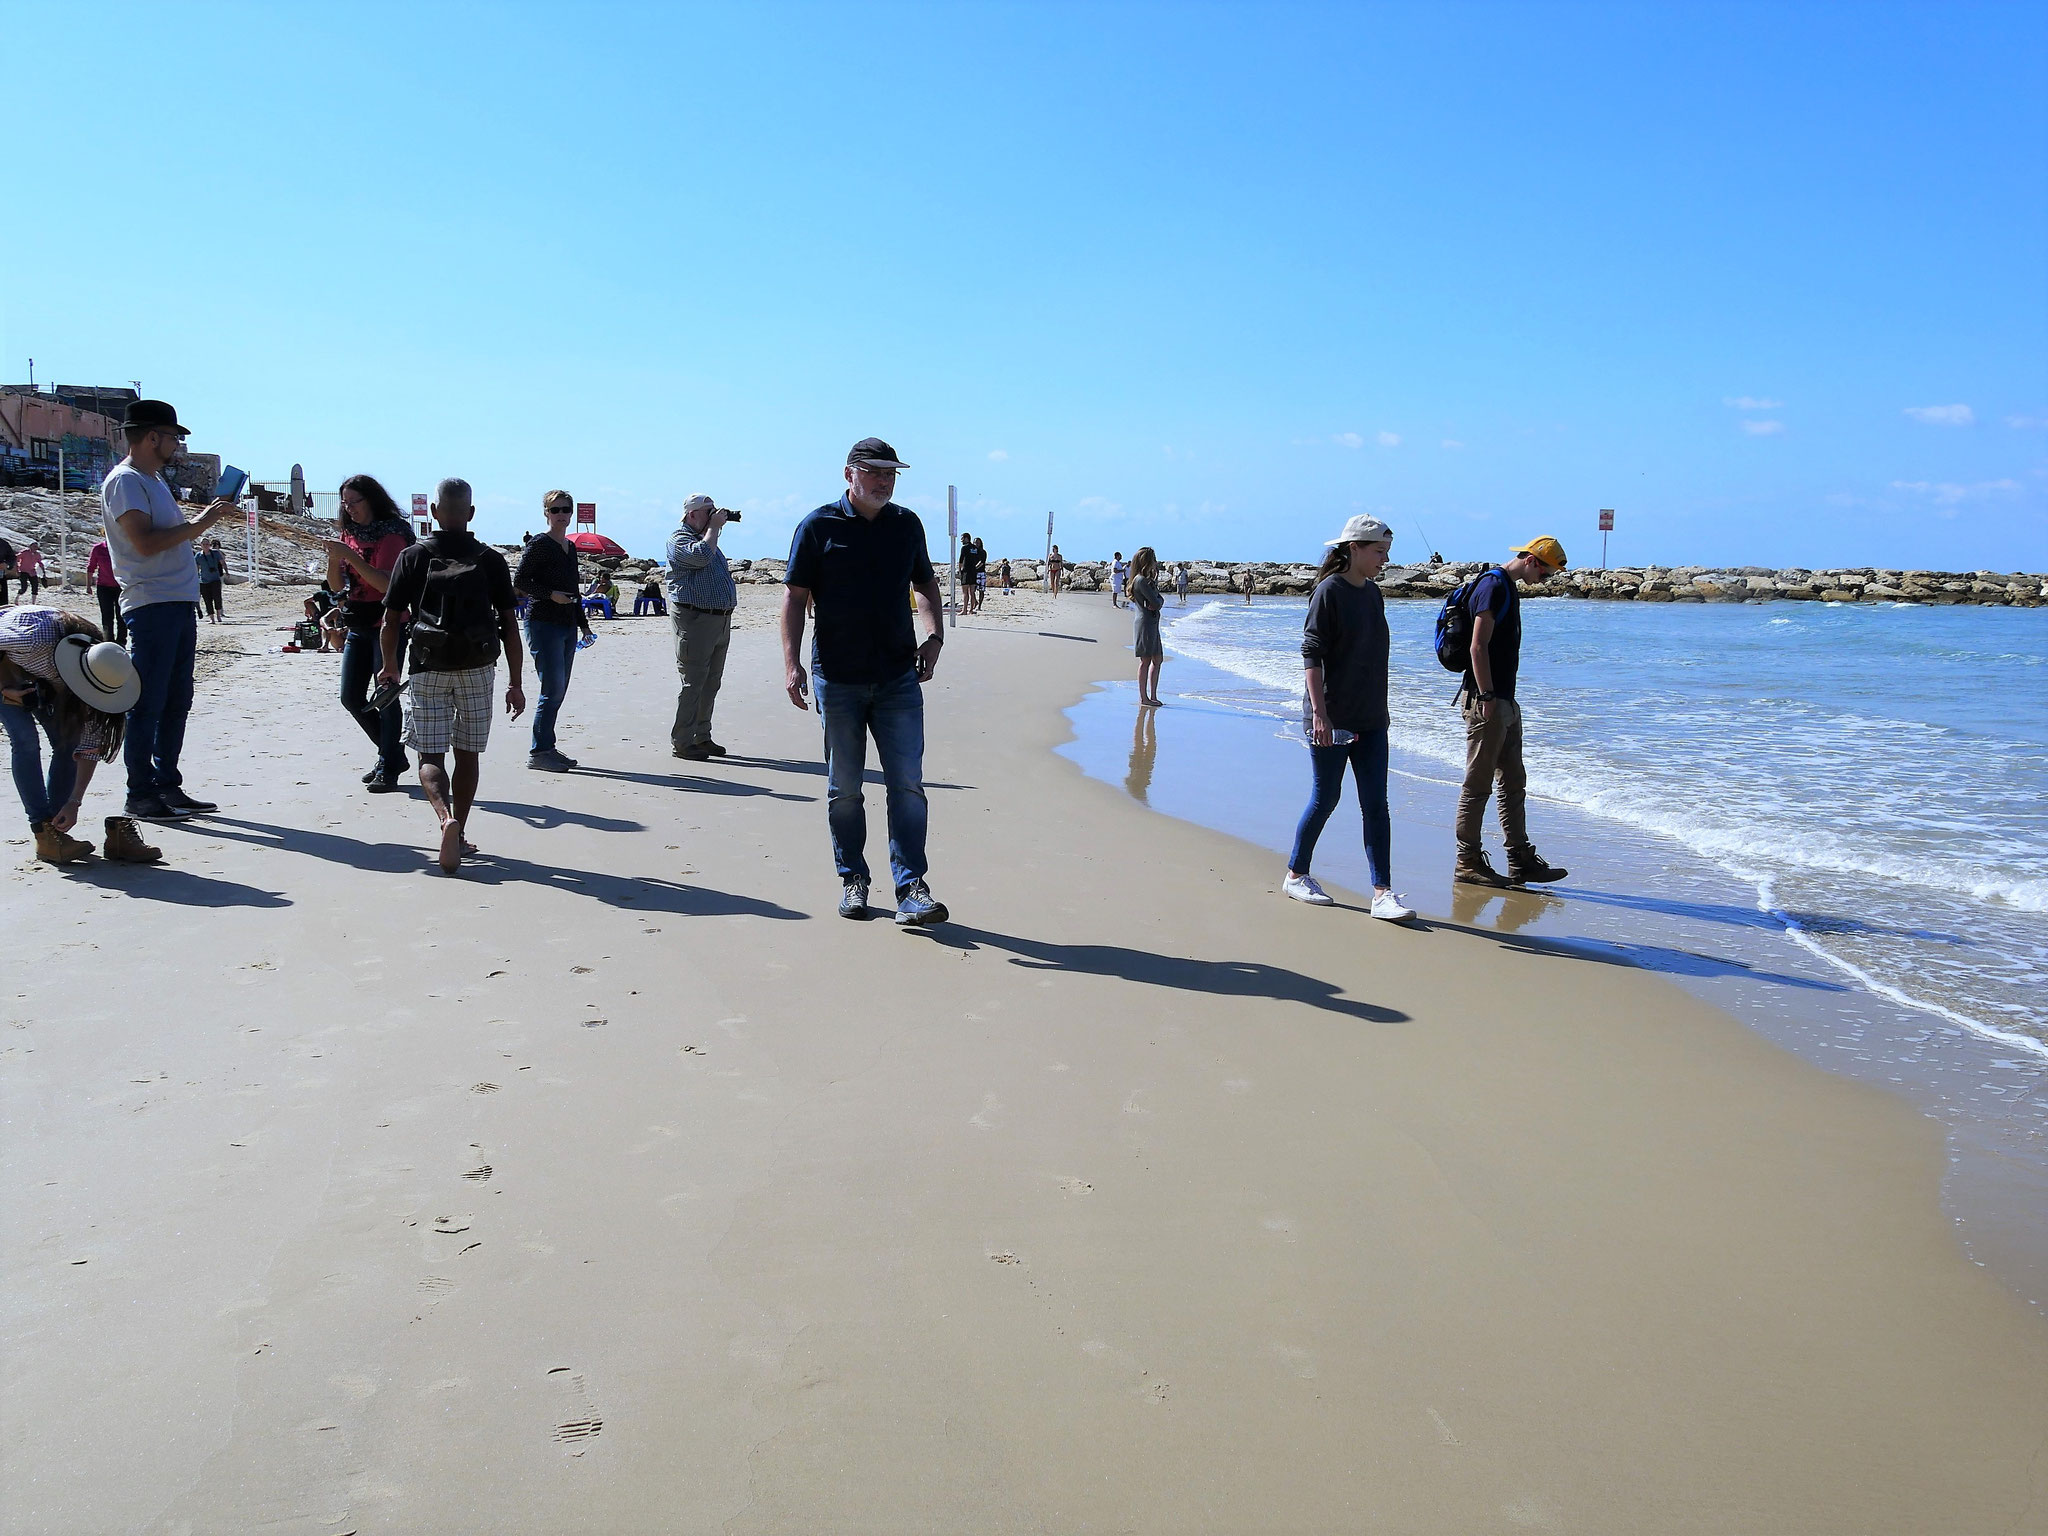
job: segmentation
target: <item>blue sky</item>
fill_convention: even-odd
[[[537,527],[540,493],[559,484],[600,505],[600,528],[649,553],[693,490],[746,510],[735,552],[780,555],[797,516],[836,494],[846,445],[878,432],[913,464],[900,493],[943,533],[945,485],[959,485],[964,524],[1000,554],[1040,549],[1048,509],[1070,556],[1152,543],[1168,556],[1306,559],[1357,509],[1394,522],[1397,557],[1490,555],[1538,530],[1558,533],[1578,564],[1597,558],[1596,509],[1618,509],[1613,560],[2048,568],[2048,9],[2037,5],[1171,5],[99,7],[86,38],[72,9],[0,0],[14,143],[0,247],[0,374],[87,383],[140,379],[197,427],[195,442],[265,476],[302,461],[317,489],[368,470],[402,496],[451,473],[474,482],[491,536]]]

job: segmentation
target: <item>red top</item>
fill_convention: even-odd
[[[94,544],[89,555],[86,573],[90,582],[96,586],[110,588],[118,587],[119,583],[114,571],[107,541],[103,539]]]

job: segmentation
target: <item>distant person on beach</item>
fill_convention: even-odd
[[[979,613],[984,608],[989,575],[988,558],[985,542],[977,538],[976,545],[974,603],[974,612]]]
[[[337,538],[327,542],[326,583],[341,594],[337,617],[342,631],[339,701],[378,750],[377,760],[361,781],[375,794],[401,790],[410,764],[402,740],[402,710],[395,697],[380,710],[370,709],[367,695],[381,668],[380,639],[386,593],[397,558],[417,541],[410,522],[380,482],[364,473],[341,482]]]
[[[17,573],[18,565],[18,553],[13,546],[4,536],[0,536],[0,607],[9,603],[8,579]]]
[[[40,596],[44,583],[44,562],[36,540],[29,540],[18,552],[15,558],[15,571],[21,582],[20,601],[35,602]]]
[[[1391,888],[1391,821],[1388,800],[1388,677],[1390,642],[1383,597],[1375,579],[1386,564],[1393,535],[1387,524],[1362,514],[1349,520],[1336,540],[1330,541],[1310,600],[1301,647],[1304,670],[1304,730],[1309,739],[1313,777],[1313,795],[1300,820],[1282,889],[1289,898],[1313,905],[1335,904],[1310,873],[1314,850],[1325,825],[1341,799],[1345,768],[1349,766],[1360,802],[1372,893],[1371,916],[1402,923],[1416,915]]]
[[[616,608],[619,592],[615,581],[608,573],[600,571],[585,590],[581,601],[585,616],[596,611],[609,620],[617,618]]]
[[[514,591],[528,600],[524,621],[526,644],[532,657],[539,695],[532,723],[528,762],[529,769],[563,772],[577,768],[577,761],[559,750],[556,731],[558,717],[572,679],[578,639],[589,630],[587,612],[578,597],[580,574],[577,551],[568,534],[575,503],[570,492],[558,489],[547,492],[542,501],[546,530],[525,544],[514,578]]]
[[[865,438],[849,451],[845,471],[847,494],[809,514],[795,530],[786,572],[781,628],[788,697],[803,710],[810,681],[800,659],[807,607],[817,610],[811,663],[824,738],[828,785],[828,824],[842,891],[838,914],[858,921],[870,917],[863,783],[868,735],[874,738],[885,782],[890,859],[900,926],[946,922],[949,910],[931,896],[926,879],[927,800],[922,780],[924,729],[922,684],[933,676],[943,644],[942,598],[919,517],[891,500],[902,464],[892,446],[877,438]],[[916,638],[905,590],[912,591],[928,634],[921,645]]]
[[[1123,607],[1126,582],[1129,570],[1120,551],[1115,551],[1111,568],[1111,593],[1113,607]]]
[[[97,765],[112,761],[122,745],[126,714],[141,692],[141,681],[127,651],[107,641],[88,620],[50,607],[20,604],[0,615],[0,725],[9,741],[13,780],[41,861],[65,865],[92,855],[93,844],[70,836]],[[115,861],[151,863],[162,856],[143,842],[134,822],[123,815],[105,818],[104,856]],[[41,737],[48,738],[51,754],[47,774],[42,764]]]
[[[1051,549],[1046,566],[1048,581],[1048,592],[1055,597],[1060,593],[1065,563],[1059,548],[1055,543]]]
[[[1245,604],[1252,605],[1255,591],[1255,578],[1254,573],[1250,567],[1245,567],[1241,574],[1241,588]]]
[[[672,754],[688,762],[726,756],[728,749],[713,739],[713,714],[728,653],[733,611],[737,605],[737,588],[719,538],[730,517],[709,495],[695,494],[685,501],[681,524],[668,540],[668,591],[675,661],[679,676],[677,703],[671,731]]]
[[[1001,562],[1000,571],[1000,577],[1002,589],[1006,594],[1015,594],[1015,581],[1010,560],[1006,558]]]
[[[93,544],[89,553],[86,571],[88,582],[95,591],[101,617],[101,632],[125,647],[127,636],[126,624],[120,613],[119,600],[120,586],[115,574],[107,540],[101,539]]]
[[[1186,606],[1190,588],[1190,572],[1186,562],[1181,562],[1176,568],[1175,585],[1180,606]]]
[[[127,777],[126,815],[146,820],[177,820],[218,810],[217,805],[186,794],[179,763],[194,692],[199,581],[193,547],[218,521],[241,511],[233,501],[215,498],[197,518],[187,521],[162,471],[182,453],[186,432],[169,403],[138,398],[126,407],[123,430],[129,454],[105,477],[101,489],[106,534],[129,636],[129,649],[141,686],[126,726],[123,748]]]
[[[202,543],[195,554],[195,564],[199,580],[203,615],[209,623],[223,623],[222,587],[226,572],[225,558],[217,538],[209,538]]]
[[[509,676],[504,708],[515,721],[525,710],[521,650],[511,574],[503,556],[468,533],[474,498],[468,481],[453,477],[440,481],[431,507],[437,530],[401,553],[391,574],[384,605],[379,683],[397,687],[401,668],[400,647],[410,615],[410,674],[403,697],[403,740],[418,755],[420,784],[441,828],[437,862],[444,873],[455,874],[465,853],[475,851],[465,835],[491,725],[497,656],[502,648]],[[444,759],[451,747],[456,758],[452,781]]]
[[[1515,694],[1522,629],[1517,582],[1540,583],[1566,568],[1566,555],[1556,539],[1545,534],[1515,549],[1515,558],[1480,575],[1466,599],[1472,627],[1468,666],[1458,697],[1466,728],[1467,760],[1456,820],[1457,859],[1455,881],[1494,887],[1562,880],[1568,871],[1545,863],[1529,840],[1526,825],[1526,775],[1523,758],[1523,723]],[[1499,797],[1498,814],[1505,841],[1508,868],[1505,877],[1492,867],[1481,841],[1485,806],[1497,780]]]
[[[658,567],[650,567],[642,574],[640,589],[635,598],[633,613],[635,617],[651,614],[655,616],[668,616],[668,607],[662,585],[662,577]]]
[[[1134,654],[1138,662],[1138,681],[1141,705],[1158,706],[1162,702],[1158,695],[1158,681],[1164,655],[1160,629],[1160,614],[1165,599],[1157,584],[1157,559],[1154,551],[1147,545],[1135,552],[1129,570],[1129,600],[1134,613]]]

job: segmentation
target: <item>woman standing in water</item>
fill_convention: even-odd
[[[1282,890],[1291,899],[1315,905],[1334,904],[1309,871],[1315,847],[1324,827],[1341,798],[1344,770],[1350,766],[1361,804],[1365,845],[1373,891],[1371,915],[1400,923],[1416,915],[1391,888],[1391,822],[1388,801],[1388,687],[1389,633],[1382,596],[1375,579],[1387,562],[1393,531],[1377,519],[1358,515],[1330,543],[1311,598],[1304,629],[1304,729],[1309,738],[1313,775],[1313,795],[1300,821]]]
[[[340,488],[339,538],[328,541],[327,586],[341,594],[340,612],[344,631],[339,693],[343,706],[378,748],[378,762],[362,779],[373,793],[401,790],[409,762],[401,738],[401,705],[395,697],[381,710],[369,709],[367,692],[382,667],[379,634],[383,619],[383,598],[398,555],[416,540],[410,525],[386,490],[372,476],[361,474],[345,479]]]
[[[1157,583],[1157,557],[1152,548],[1147,546],[1139,549],[1133,557],[1129,571],[1128,594],[1134,617],[1134,653],[1138,661],[1138,681],[1141,705],[1158,706],[1162,702],[1158,695],[1158,679],[1163,660],[1160,620],[1163,597]]]

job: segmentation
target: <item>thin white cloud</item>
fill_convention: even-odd
[[[1334,436],[1332,441],[1341,446],[1352,449],[1356,449],[1362,447],[1364,441],[1361,435],[1355,432],[1344,432]]]
[[[1376,440],[1381,447],[1391,447],[1398,446],[1402,440],[1399,434],[1383,430],[1377,433]]]
[[[1786,430],[1784,424],[1777,420],[1763,420],[1745,419],[1740,424],[1742,431],[1749,435],[1760,436],[1780,435]]]
[[[2038,416],[2016,415],[2008,415],[2004,419],[2006,425],[2017,430],[2035,430],[2048,429],[2048,412]]]
[[[1740,410],[1773,410],[1781,408],[1785,404],[1782,400],[1760,397],[1740,396],[1738,397],[1724,397],[1724,406]]]
[[[997,449],[989,452],[987,458],[993,462],[1003,462],[1008,460],[1009,456],[1006,450]]]
[[[1076,505],[1077,510],[1089,512],[1101,516],[1114,516],[1122,511],[1121,504],[1100,496],[1089,496],[1080,499]]]
[[[1893,489],[1925,497],[1931,501],[1936,515],[1946,518],[1954,517],[1965,503],[1992,496],[2008,494],[2021,490],[2020,483],[2009,478],[1965,484],[1948,482],[1906,481],[1891,481]]]
[[[1451,439],[1444,439],[1441,444],[1442,448],[1448,450],[1461,450],[1466,446],[1462,441]]]
[[[1905,407],[1902,413],[1923,424],[1946,426],[1969,426],[1975,421],[1974,414],[1970,406],[1961,403],[1952,405]]]

